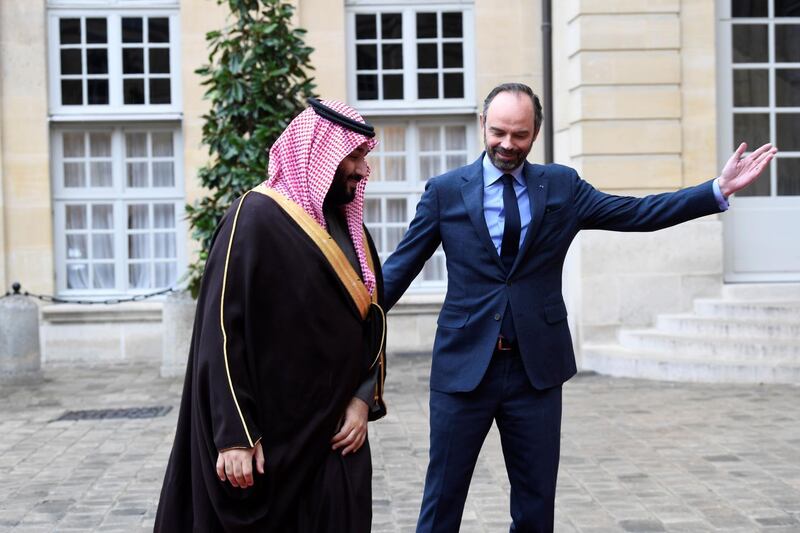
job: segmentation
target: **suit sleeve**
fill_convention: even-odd
[[[421,270],[425,263],[436,250],[441,241],[439,222],[439,210],[438,197],[435,183],[436,179],[432,178],[428,182],[416,209],[416,213],[407,231],[395,251],[387,260],[383,266],[383,273],[385,289],[385,302],[387,311],[392,308]]]
[[[633,232],[645,232],[658,230],[700,217],[721,212],[715,197],[712,186],[713,180],[674,192],[651,195],[642,198],[611,195],[598,191],[588,183],[581,179],[575,174],[575,204],[582,229],[597,229]]]
[[[259,292],[254,285],[255,253],[258,244],[248,241],[254,232],[244,209],[239,210],[239,203],[226,216],[211,248],[204,275],[195,328],[200,328],[195,348],[198,362],[198,387],[205,388],[198,396],[204,399],[204,409],[210,422],[210,429],[217,450],[252,447],[261,439],[261,432],[256,423],[257,411],[252,379],[256,374],[254,366],[254,354],[249,353],[246,338],[248,325],[246,311],[257,308],[253,300]]]

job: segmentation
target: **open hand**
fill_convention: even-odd
[[[222,482],[229,480],[232,486],[242,488],[248,488],[254,484],[253,469],[253,459],[255,459],[256,469],[259,474],[264,474],[264,456],[261,442],[258,442],[253,448],[237,448],[225,450],[219,453],[216,465],[216,471],[219,478]]]
[[[741,156],[747,150],[747,143],[741,143],[724,167],[720,176],[718,184],[722,193],[726,198],[751,184],[768,165],[778,151],[770,142],[762,146],[745,157]]]
[[[358,451],[365,441],[367,436],[368,412],[368,405],[361,399],[354,397],[351,400],[346,410],[343,423],[341,428],[331,440],[333,451],[343,447],[342,456]]]

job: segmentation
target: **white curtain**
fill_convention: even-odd
[[[94,204],[92,208],[92,246],[93,272],[93,287],[99,289],[115,288],[114,263],[114,241],[113,206],[109,204]]]
[[[136,233],[129,233],[128,240],[128,258],[133,260],[150,259],[150,233],[141,231],[150,229],[149,212],[149,206],[145,204],[133,204],[128,206],[128,230],[134,230]],[[150,261],[145,262],[132,262],[129,266],[129,288],[150,288]]]
[[[66,237],[66,260],[88,259],[87,238],[85,234],[70,233],[69,230],[85,230],[88,228],[87,219],[87,210],[85,205],[65,205],[65,223],[67,232]],[[69,263],[66,265],[67,283],[67,289],[85,289],[89,287],[88,263]]]

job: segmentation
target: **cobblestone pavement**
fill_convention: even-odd
[[[800,387],[678,384],[579,375],[565,386],[562,457],[557,498],[556,532],[699,532],[800,531]],[[0,531],[150,531],[175,425],[181,380],[160,379],[155,363],[124,366],[47,368],[45,383],[32,387],[0,387]],[[391,414],[370,428],[374,466],[374,532],[413,532],[420,501],[427,456],[427,380],[430,358],[417,356],[392,359],[386,392]],[[462,532],[508,532],[508,484],[497,435],[492,429],[476,469],[462,525]],[[151,406],[174,406],[167,416],[137,420],[53,421],[67,410]]]

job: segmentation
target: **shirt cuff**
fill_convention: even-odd
[[[722,193],[719,184],[719,178],[713,179],[712,185],[713,191],[720,211],[727,211],[730,205],[729,202]]]

